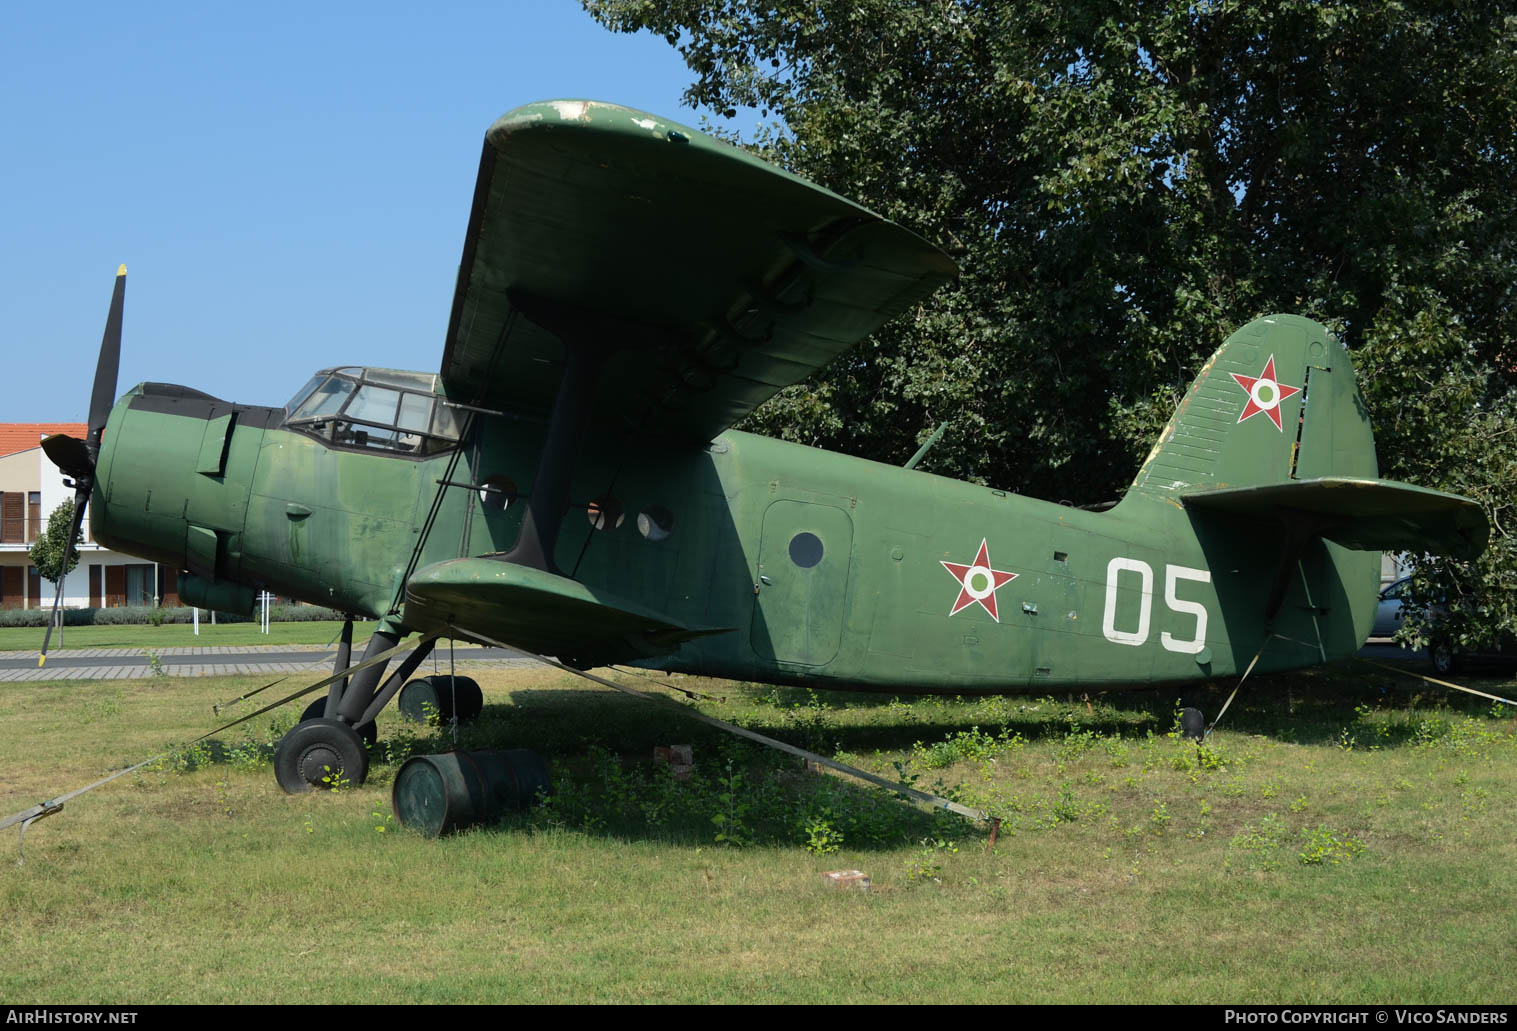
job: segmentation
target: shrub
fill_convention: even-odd
[[[77,626],[189,624],[193,622],[193,609],[189,607],[118,606],[106,608],[63,608],[64,627]],[[342,615],[335,610],[321,606],[274,605],[270,609],[271,622],[299,622],[343,619]],[[29,627],[42,628],[47,625],[51,612],[49,607],[32,609],[0,609],[0,627]],[[226,624],[252,622],[257,618],[256,609],[253,615],[216,613],[217,622]],[[201,610],[202,623],[209,623],[212,614],[207,610]]]

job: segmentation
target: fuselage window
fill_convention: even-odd
[[[624,520],[624,511],[620,503],[613,497],[600,497],[589,502],[587,506],[587,515],[591,526],[597,530],[607,530],[619,528]]]
[[[800,568],[811,568],[820,563],[824,553],[823,543],[818,536],[810,532],[802,532],[795,535],[789,543],[789,554],[793,563]]]
[[[518,493],[516,483],[510,478],[503,475],[492,475],[483,481],[479,490],[479,497],[485,510],[500,511],[505,510],[517,499]]]
[[[642,536],[651,541],[660,541],[670,537],[674,524],[674,515],[662,505],[650,505],[640,512],[637,518],[637,527]]]

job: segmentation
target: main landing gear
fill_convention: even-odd
[[[316,700],[303,711],[300,722],[279,741],[274,756],[276,779],[283,790],[291,794],[364,783],[369,769],[369,749],[377,740],[376,716],[405,685],[407,694],[432,699],[434,708],[452,718],[455,697],[458,704],[457,718],[464,721],[480,714],[483,698],[475,681],[459,676],[454,687],[446,676],[407,681],[431,651],[434,640],[426,639],[410,652],[380,687],[387,662],[382,661],[335,682],[326,698]],[[366,646],[361,662],[394,648],[406,630],[382,620]],[[352,620],[345,623],[333,673],[350,668]]]

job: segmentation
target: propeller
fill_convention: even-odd
[[[96,465],[105,426],[114,402],[119,365],[126,273],[124,263],[118,269],[99,355],[90,403],[87,437],[83,440],[60,434],[47,437],[41,445],[50,460],[72,480],[75,491],[72,517],[65,558],[62,567],[66,570],[73,562],[83,518],[95,480]],[[60,572],[52,613],[39,657],[39,668],[44,666],[53,628],[59,617],[65,575]]]

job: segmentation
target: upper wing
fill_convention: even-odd
[[[502,116],[486,136],[441,369],[444,384],[453,399],[529,415],[547,415],[559,382],[563,351],[555,333],[568,324],[617,349],[605,368],[595,410],[600,418],[693,441],[708,441],[785,386],[795,383],[956,274],[954,263],[929,242],[857,205],[689,128],[616,105],[576,100],[532,104]]]

